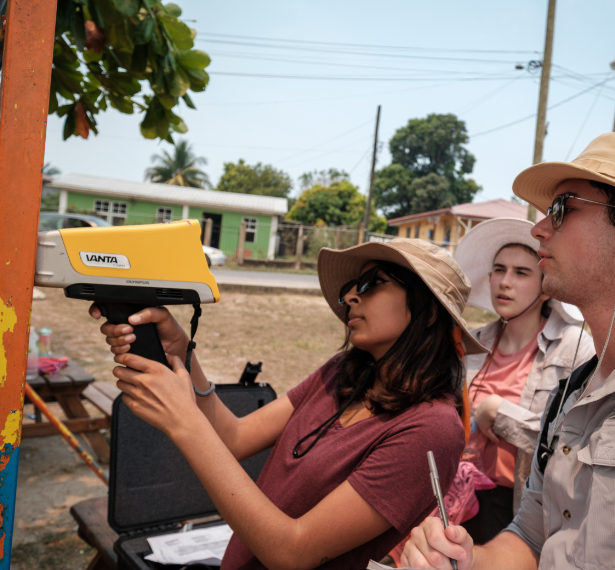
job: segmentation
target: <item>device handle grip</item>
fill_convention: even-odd
[[[130,344],[129,352],[163,364],[170,368],[155,323],[148,323],[140,325],[130,325],[136,338],[134,342]],[[142,305],[122,303],[98,303],[102,315],[112,324],[129,324],[128,318],[148,306]]]

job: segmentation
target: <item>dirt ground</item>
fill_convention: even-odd
[[[258,380],[272,384],[278,395],[284,394],[335,353],[343,341],[343,327],[321,296],[223,293],[221,303],[205,306],[196,337],[196,353],[208,377],[216,383],[237,383],[247,361],[263,363],[263,371]],[[17,570],[60,569],[85,569],[94,552],[76,536],[76,526],[68,511],[72,505],[84,499],[106,495],[106,488],[59,436],[24,439],[21,448],[14,535],[13,568]],[[114,382],[112,356],[99,331],[99,324],[87,315],[87,302],[66,299],[61,290],[45,289],[46,299],[33,302],[32,325],[37,329],[47,326],[52,329],[52,352],[69,356],[91,373],[99,381]],[[464,315],[471,328],[482,325],[493,317],[487,312],[469,309]],[[177,307],[172,310],[182,325],[189,330],[192,307]],[[60,406],[52,405],[53,410],[62,417]],[[25,415],[34,411],[27,405]],[[92,416],[97,413],[91,406]]]

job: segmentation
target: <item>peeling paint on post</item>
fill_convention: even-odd
[[[0,542],[0,570],[9,570],[10,565],[21,432],[32,295],[37,243],[37,235],[45,141],[56,11],[56,0],[9,0],[6,17],[2,77],[0,85],[0,226]]]

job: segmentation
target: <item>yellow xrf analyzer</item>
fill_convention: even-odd
[[[96,302],[109,322],[116,324],[128,323],[128,317],[146,307],[165,305],[193,305],[196,312],[191,322],[192,331],[187,361],[194,347],[193,339],[201,309],[200,304],[219,302],[220,295],[216,281],[209,269],[200,239],[201,231],[198,220],[183,220],[171,223],[129,226],[53,230],[39,233],[35,277],[35,286],[63,288],[66,297]],[[136,339],[131,345],[130,352],[168,365],[155,325],[149,324],[133,326]]]

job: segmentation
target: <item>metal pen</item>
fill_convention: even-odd
[[[432,451],[428,451],[427,454],[430,472],[430,476],[432,487],[437,503],[441,519],[445,530],[449,525],[444,503],[444,499],[439,481],[439,477],[434,455]],[[451,559],[450,560],[453,570],[458,570],[457,560]]]

